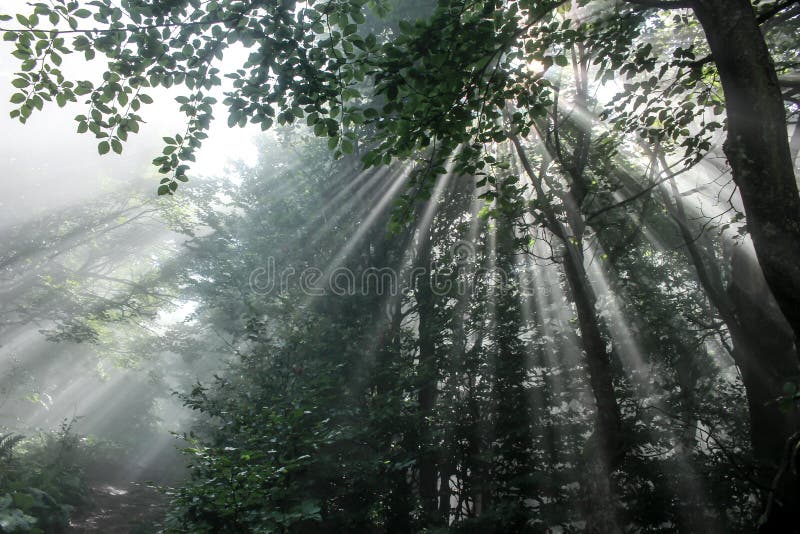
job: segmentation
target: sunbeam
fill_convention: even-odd
[[[650,0],[465,1],[137,2],[110,0],[6,1],[0,11],[0,97],[8,101],[0,148],[0,532],[238,533],[422,532],[791,534],[800,531],[800,430],[800,199],[798,191],[800,4],[794,1]]]

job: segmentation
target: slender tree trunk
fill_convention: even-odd
[[[423,513],[422,524],[428,526],[439,523],[437,481],[438,477],[436,452],[433,447],[430,424],[438,392],[437,385],[438,377],[435,335],[437,330],[431,272],[432,228],[420,235],[420,242],[415,265],[422,270],[415,280],[415,293],[419,318],[418,325],[419,347],[419,372],[420,380],[418,398],[420,434],[419,477],[419,492]]]
[[[725,95],[728,120],[728,138],[724,147],[747,214],[747,223],[765,279],[797,338],[800,334],[800,200],[789,145],[783,99],[776,71],[750,1],[746,0],[691,0],[690,4],[703,28],[718,71]]]
[[[595,306],[595,298],[582,262],[582,257],[576,250],[572,250],[564,257],[564,267],[572,299],[575,304],[583,348],[586,353],[590,382],[596,403],[598,426],[602,431],[598,433],[598,441],[603,463],[612,472],[620,463],[623,450],[621,416],[613,384],[613,374],[610,355],[606,349],[606,343],[599,326],[599,319]],[[569,249],[575,248],[570,244]]]
[[[391,403],[391,398],[398,395],[397,367],[402,355],[401,343],[403,312],[403,296],[375,295],[373,310],[377,317],[382,317],[384,311],[390,311],[385,327],[381,329],[377,350],[378,357],[373,372],[377,397],[382,402]],[[390,534],[406,534],[413,531],[412,522],[414,506],[414,499],[407,469],[393,469],[385,471],[388,493],[385,510],[385,531]],[[367,266],[379,268],[390,267],[399,269],[400,258],[394,257],[392,251],[404,251],[413,238],[413,232],[409,229],[388,240],[383,230],[384,224],[375,224],[375,231],[370,240],[374,247],[372,265]],[[407,451],[411,451],[415,445],[413,434],[407,426],[397,428],[377,428],[383,434],[384,440],[382,446],[389,450],[392,434],[402,432],[401,447]]]
[[[588,498],[594,503],[589,519],[591,532],[608,533],[620,532],[617,506],[615,502],[612,474],[624,458],[624,442],[622,436],[622,420],[614,386],[611,357],[600,329],[600,319],[595,307],[596,299],[584,266],[581,235],[575,235],[575,226],[582,227],[583,221],[581,213],[575,209],[580,205],[571,191],[565,204],[572,227],[571,233],[548,206],[543,209],[547,227],[564,245],[563,263],[568,287],[577,312],[582,346],[585,353],[591,389],[595,399],[597,438],[599,457],[591,459],[590,464],[593,471],[587,478],[592,487]],[[516,135],[509,135],[520,161],[538,196],[542,199],[546,198],[542,183],[543,178],[534,172],[519,140]]]
[[[591,147],[591,131],[579,124],[574,128],[575,142],[569,151],[561,142],[563,126],[570,126],[559,118],[559,93],[556,92],[553,107],[553,135],[540,136],[545,142],[548,153],[554,154],[569,177],[569,188],[562,198],[566,215],[567,225],[562,224],[551,212],[547,217],[551,231],[563,242],[566,252],[563,257],[565,274],[578,317],[582,343],[587,359],[592,390],[596,401],[598,424],[598,442],[605,468],[612,472],[619,466],[623,456],[623,445],[621,416],[614,387],[610,353],[607,349],[600,327],[600,318],[596,309],[596,297],[584,266],[583,237],[586,226],[582,206],[588,194],[589,186],[585,173]],[[575,81],[574,107],[583,112],[588,111],[589,57],[581,45],[572,48],[572,62]],[[534,184],[539,196],[545,198],[541,185]],[[523,165],[534,182],[534,175],[523,159]],[[516,138],[512,138],[519,154],[522,150]]]

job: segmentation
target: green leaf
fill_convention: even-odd
[[[107,141],[103,141],[98,144],[98,152],[100,155],[104,155],[110,151],[110,146],[108,142]]]
[[[343,153],[346,154],[352,154],[354,150],[354,146],[353,143],[349,139],[343,138],[341,144],[341,148]]]
[[[13,494],[13,497],[15,506],[25,512],[29,510],[33,506],[34,502],[34,497],[26,493],[17,492]]]

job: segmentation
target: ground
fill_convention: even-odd
[[[164,495],[148,484],[135,482],[110,484],[98,481],[90,486],[90,497],[87,505],[76,511],[70,523],[70,532],[83,533],[144,534],[153,533],[159,530],[157,526],[163,519],[166,509],[166,499]]]

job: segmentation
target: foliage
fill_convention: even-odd
[[[44,433],[35,438],[26,438],[20,435],[6,434],[0,443],[2,447],[2,474],[0,478],[0,526],[4,532],[63,532],[67,527],[70,513],[85,500],[87,489],[82,477],[83,470],[91,458],[77,436],[71,430],[73,422],[65,421],[57,433]]]
[[[296,284],[265,295],[245,286],[252,270],[271,256],[281,268],[331,264],[333,258],[357,272],[387,264],[404,273],[398,252],[404,239],[424,239],[419,228],[387,236],[380,221],[365,236],[374,255],[366,264],[362,255],[338,256],[348,237],[369,214],[350,205],[322,214],[330,194],[320,183],[346,192],[353,177],[346,161],[335,164],[323,159],[325,146],[299,132],[285,134],[298,153],[279,147],[267,152],[256,169],[245,170],[242,185],[225,187],[226,205],[200,214],[215,231],[197,242],[183,279],[198,307],[194,313],[227,337],[238,353],[227,371],[209,384],[195,384],[184,401],[202,416],[194,433],[187,436],[191,481],[174,492],[169,527],[175,531],[314,531],[442,528],[440,516],[427,517],[419,479],[427,453],[456,481],[448,494],[454,503],[437,512],[450,518],[452,531],[539,531],[554,524],[573,529],[585,509],[592,506],[590,461],[595,443],[580,436],[592,433],[591,391],[576,343],[569,294],[543,274],[548,264],[516,263],[513,255],[472,245],[466,259],[458,256],[458,240],[476,231],[482,241],[507,224],[526,228],[519,201],[516,212],[493,205],[498,226],[476,216],[469,191],[445,187],[431,197],[438,207],[430,228],[435,279],[456,265],[459,293],[423,295],[413,283],[397,302],[373,293],[311,298]],[[636,330],[637,345],[648,359],[638,367],[617,370],[631,451],[619,473],[620,498],[626,503],[626,520],[649,532],[670,532],[676,524],[742,531],[753,513],[753,485],[738,466],[750,463],[741,387],[727,379],[718,354],[697,350],[698,340],[674,309],[685,306],[690,317],[703,298],[679,254],[656,248],[640,234],[632,241],[623,223],[618,232],[603,234],[603,247],[626,243],[612,258],[619,282],[601,301],[601,310],[621,301]],[[528,310],[520,315],[523,281],[532,279],[562,313]],[[419,354],[425,328],[432,328],[436,358],[433,369],[422,366]],[[491,257],[514,276],[503,290],[481,266]],[[423,413],[417,399],[432,375],[439,385],[433,410]],[[419,313],[424,299],[431,299],[433,313],[417,326],[401,319]],[[399,330],[382,310],[388,306],[401,316]],[[316,221],[324,216],[332,229],[319,236]],[[694,478],[700,475],[710,486],[697,489]],[[617,358],[627,361],[626,346],[619,345]],[[295,158],[308,162],[301,168],[286,164]],[[650,282],[667,276],[672,282],[665,286]],[[386,208],[379,217],[386,222],[392,213]],[[652,214],[654,228],[665,222]],[[281,195],[270,193],[282,183]],[[520,246],[515,238],[507,250]],[[491,496],[491,506],[479,508]]]
[[[258,123],[265,129],[302,120],[339,156],[350,154],[366,140],[363,161],[366,166],[390,163],[393,159],[415,156],[419,150],[432,150],[431,165],[421,174],[428,180],[443,172],[442,161],[462,144],[458,159],[466,170],[493,169],[493,161],[483,158],[482,144],[505,139],[508,130],[530,133],[534,121],[542,117],[552,95],[552,81],[527,68],[532,61],[555,71],[568,67],[570,49],[577,44],[593,52],[599,65],[597,74],[604,82],[619,75],[631,80],[619,107],[642,94],[653,93],[656,68],[663,64],[660,74],[676,69],[676,83],[664,93],[680,97],[675,103],[650,101],[641,119],[654,136],[653,117],[658,116],[667,137],[686,138],[687,153],[706,152],[710,147],[702,133],[720,126],[715,121],[704,125],[699,135],[685,129],[696,115],[689,106],[698,98],[687,99],[702,79],[702,70],[693,67],[694,48],[658,47],[637,39],[647,18],[629,6],[593,10],[585,1],[544,0],[495,3],[439,2],[430,18],[415,21],[402,20],[387,34],[369,15],[368,3],[362,0],[275,4],[268,2],[164,2],[153,4],[128,1],[119,6],[109,2],[37,4],[32,15],[16,15],[20,30],[5,32],[5,38],[14,42],[22,71],[15,77],[12,116],[23,121],[53,98],[61,106],[85,96],[89,111],[76,117],[79,133],[88,131],[97,137],[99,153],[120,152],[128,135],[139,131],[141,107],[153,102],[146,89],[182,85],[188,92],[175,100],[187,117],[187,130],[165,139],[164,154],[153,161],[166,174],[158,193],[172,193],[186,177],[188,164],[206,136],[216,99],[209,94],[226,77],[232,80],[234,90],[227,92],[228,126]],[[62,71],[62,55],[79,52],[89,61],[98,53],[109,58],[109,69],[100,83],[68,80]],[[226,68],[222,58],[237,43],[252,51],[240,68]],[[710,105],[719,106],[719,99],[712,88],[704,90]],[[691,26],[689,18],[678,16],[678,25]],[[507,105],[514,105],[511,113],[502,121]]]
[[[49,99],[62,106],[85,95],[89,110],[76,118],[79,131],[96,135],[99,153],[121,152],[128,134],[138,131],[148,88],[184,86],[176,101],[187,117],[186,131],[164,139],[159,194],[173,194],[206,135],[216,100],[210,93],[228,77],[228,126],[279,126],[256,169],[241,168],[242,183],[199,184],[186,201],[200,228],[178,227],[192,238],[185,253],[107,306],[92,309],[70,282],[46,284],[75,307],[51,339],[102,341],[108,325],[130,319],[123,310],[152,318],[170,296],[194,305],[190,319],[156,339],[132,344],[136,350],[175,354],[192,363],[211,353],[228,363],[212,382],[196,382],[181,398],[199,416],[195,431],[185,436],[192,477],[174,492],[169,528],[177,532],[412,532],[681,531],[745,532],[778,488],[763,483],[758,436],[748,435],[747,419],[776,403],[756,403],[747,368],[758,353],[723,297],[733,292],[734,275],[717,261],[735,241],[726,231],[743,220],[741,214],[713,216],[696,237],[683,209],[683,196],[674,178],[700,164],[725,126],[718,73],[695,21],[681,10],[669,15],[640,8],[641,2],[439,0],[418,20],[374,18],[387,7],[358,0],[296,2],[182,1],[56,2],[15,18],[20,27],[5,33],[22,65],[15,78],[12,116],[24,122]],[[313,281],[296,277],[265,290],[253,277],[272,260],[286,273],[310,272],[321,279],[341,269],[361,280],[365,273],[392,271],[398,291],[380,291],[374,284],[319,295]],[[61,70],[62,55],[73,52],[110,60],[101,83],[67,80]],[[786,69],[792,68],[790,31],[769,38]],[[244,64],[227,67],[224,53],[238,44],[250,51]],[[601,100],[589,91],[621,82],[619,95]],[[7,521],[28,521],[22,510]],[[51,489],[67,503],[69,491]]]

